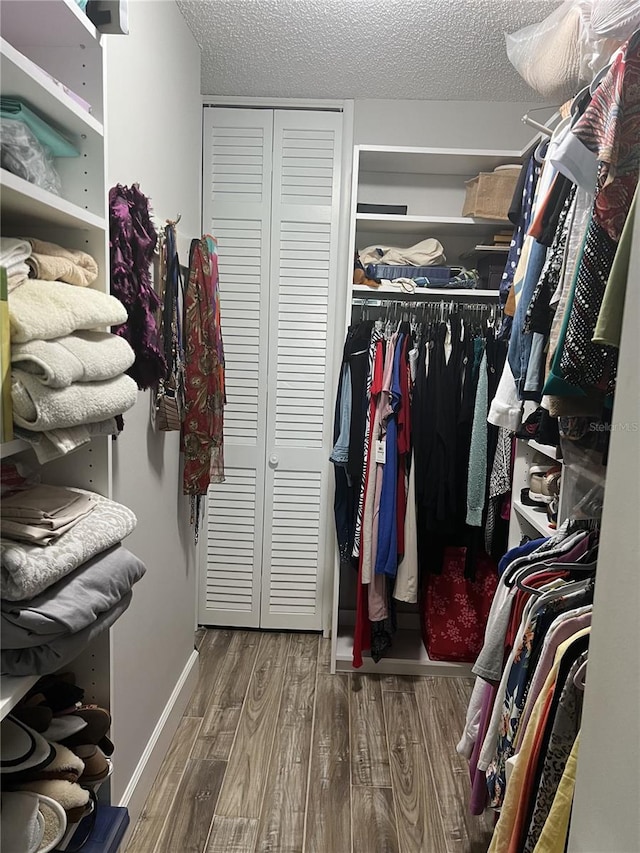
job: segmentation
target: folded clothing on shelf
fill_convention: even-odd
[[[118,543],[132,532],[136,525],[136,517],[130,509],[98,494],[76,489],[80,493],[91,495],[96,500],[96,507],[90,515],[82,519],[71,529],[45,549],[34,545],[18,543],[5,538],[0,539],[0,571],[3,598],[10,601],[23,601],[39,594],[96,555]]]
[[[72,634],[67,634],[49,642],[23,649],[2,649],[0,656],[1,671],[6,674],[18,676],[50,674],[65,666],[74,659],[105,630],[112,626],[130,605],[133,594],[131,590],[111,609],[99,615],[95,621],[82,630]]]
[[[92,437],[109,435],[116,436],[121,431],[116,418],[109,418],[108,420],[62,429],[56,429],[39,432],[23,429],[19,427],[15,430],[16,437],[30,444],[35,453],[39,463],[44,464],[64,456],[90,442]]]
[[[77,426],[84,424],[100,422],[125,412],[135,404],[138,390],[135,382],[125,375],[101,382],[73,384],[65,388],[48,388],[32,375],[16,369],[11,372],[11,388],[14,423],[20,427],[38,432]]]
[[[18,120],[25,124],[41,144],[47,148],[53,157],[60,157],[64,158],[81,156],[79,150],[66,138],[32,110],[21,100],[13,97],[3,96],[0,99],[0,118]]]
[[[446,283],[451,277],[453,271],[451,267],[434,265],[430,266],[391,265],[387,264],[367,264],[365,271],[367,276],[372,279],[377,280],[385,279],[392,280],[400,278],[405,278],[414,279],[423,278],[427,279],[431,282],[441,282]]]
[[[138,558],[121,545],[117,545],[97,555],[35,597],[25,602],[12,602],[4,600],[0,602],[1,647],[5,649],[28,648],[46,644],[83,630],[119,603],[122,599],[145,574],[146,567]]]
[[[23,121],[5,117],[0,119],[0,163],[3,168],[20,178],[37,186],[47,192],[60,196],[62,191],[62,182],[59,174],[54,165],[54,161],[48,148],[41,144],[32,131]]]
[[[9,237],[0,237],[0,266],[5,268],[8,280],[20,274],[25,279],[28,274],[28,267],[26,262],[31,253],[31,244],[26,240]]]
[[[58,539],[95,508],[95,500],[92,496],[78,493],[65,488],[39,485],[31,489],[25,490],[3,500],[0,510],[0,527],[2,536],[15,540],[45,546]]]
[[[135,355],[131,347],[123,338],[106,332],[80,331],[52,340],[35,340],[20,344],[13,344],[11,351],[11,361],[13,366],[30,374],[42,384],[55,388],[64,388],[76,383],[99,382],[115,378],[126,372],[135,360]]]
[[[63,282],[28,279],[11,292],[9,311],[12,343],[25,343],[35,339],[49,340],[62,337],[78,330],[90,330],[105,326],[119,325],[127,321],[127,311],[120,301],[113,296],[88,288],[80,288]]]
[[[80,250],[73,250],[65,248],[56,244],[32,238],[28,238],[32,251],[27,261],[30,271],[30,276],[35,279],[53,281],[57,280],[78,286],[85,287],[95,282],[98,276],[98,266],[96,260],[89,254]]]
[[[428,238],[408,248],[402,248],[383,246],[371,246],[364,249],[359,252],[360,261],[365,267],[369,264],[378,264],[407,266],[424,266],[443,265],[446,261],[442,244],[436,238]]]

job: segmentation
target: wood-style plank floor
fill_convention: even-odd
[[[491,835],[490,819],[470,816],[468,809],[469,785],[466,762],[455,751],[472,685],[471,680],[356,674],[329,674],[329,641],[314,635],[210,629],[200,633],[200,678],[127,847],[127,853],[486,853]]]

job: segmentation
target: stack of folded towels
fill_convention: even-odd
[[[89,287],[99,276],[95,258],[82,251],[72,251],[44,241],[2,238],[0,257],[9,263],[9,304],[12,374],[11,388],[14,420],[18,436],[32,442],[41,463],[90,441],[91,434],[117,434],[115,418],[133,406],[137,397],[137,384],[125,374],[134,362],[135,354],[124,338],[94,329],[126,323],[127,311],[118,299]]]
[[[144,575],[145,565],[119,543],[134,530],[136,519],[131,510],[98,494],[76,489],[38,485],[4,496],[1,507],[0,574],[2,597],[0,604],[1,673],[16,675],[44,674],[54,672],[74,658],[104,630],[114,623],[131,603],[133,585]]]

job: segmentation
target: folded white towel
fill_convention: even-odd
[[[91,441],[92,436],[118,435],[119,431],[115,417],[104,421],[67,428],[36,432],[16,427],[15,433],[17,437],[29,443],[34,451],[40,464],[45,464],[68,454]]]
[[[6,269],[8,278],[18,272],[22,272],[26,265],[26,260],[31,254],[31,246],[28,241],[16,238],[4,237],[0,237],[0,265]]]
[[[127,311],[120,301],[114,297],[89,288],[80,288],[66,283],[29,279],[10,292],[9,311],[12,343],[23,343],[37,339],[49,340],[67,335],[75,331],[123,324],[127,319]]]
[[[39,432],[104,421],[131,408],[137,400],[137,386],[134,380],[125,375],[101,382],[74,384],[66,388],[50,388],[44,385],[35,377],[16,368],[11,375],[11,387],[14,421],[17,426]]]
[[[128,343],[122,338],[106,332],[78,331],[73,334],[49,341],[36,340],[21,344],[14,344],[11,349],[11,361],[13,366],[32,375],[45,385],[55,388],[64,388],[75,382],[96,382],[114,378],[125,372],[134,363],[135,353]]]

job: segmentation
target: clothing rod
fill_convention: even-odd
[[[354,298],[352,301],[352,307],[377,307],[397,305],[409,306],[415,308],[435,302],[443,302],[451,304],[459,304],[490,310],[496,307],[498,301],[490,300],[481,302],[477,301],[473,301],[473,297],[457,297],[447,298],[440,295],[434,295],[432,300],[390,299],[360,298]]]
[[[530,115],[526,114],[522,117],[521,121],[526,124],[530,126],[538,131],[543,134],[550,137],[553,131],[546,126],[528,116]]]

